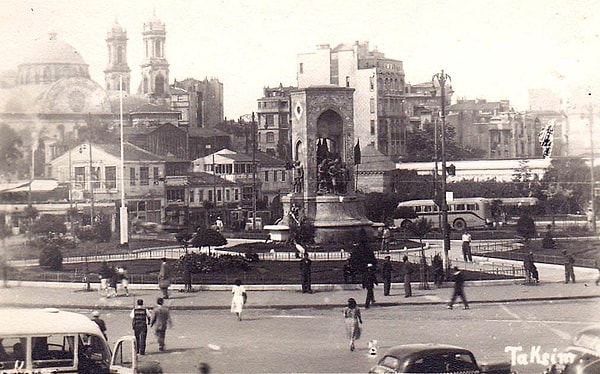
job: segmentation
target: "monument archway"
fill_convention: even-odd
[[[325,111],[318,117],[316,122],[317,132],[317,147],[316,151],[317,157],[317,164],[320,164],[324,159],[328,159],[332,160],[340,157],[340,145],[342,144],[343,126],[343,121],[341,116],[331,109]]]

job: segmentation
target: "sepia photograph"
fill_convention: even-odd
[[[0,9],[0,203],[0,374],[60,373],[387,373],[600,374],[600,243],[598,215],[600,208],[600,3],[592,0],[373,0],[254,0],[1,0]]]

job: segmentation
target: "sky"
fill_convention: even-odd
[[[551,88],[560,95],[570,87],[600,81],[600,70],[596,56],[600,54],[600,1],[567,0],[438,1],[426,0],[272,0],[236,1],[194,0],[0,0],[0,34],[3,38],[0,70],[15,69],[27,51],[27,45],[37,38],[46,38],[50,30],[56,31],[59,38],[75,47],[89,65],[92,78],[104,86],[104,70],[107,64],[106,32],[116,20],[128,31],[128,64],[131,69],[132,88],[137,90],[141,75],[143,23],[155,13],[167,26],[166,54],[170,67],[170,81],[188,78],[216,77],[224,84],[224,115],[231,120],[256,110],[256,102],[265,86],[296,85],[296,60],[299,53],[313,52],[318,44],[337,44],[367,41],[388,57],[403,61],[407,83],[430,82],[433,75],[443,69],[451,76],[455,98],[498,100],[509,99],[517,111],[528,109],[528,88]]]

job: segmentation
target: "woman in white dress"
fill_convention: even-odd
[[[235,284],[232,289],[233,298],[231,304],[231,313],[235,313],[240,321],[242,320],[242,313],[243,307],[246,302],[247,295],[244,287],[240,279],[235,279]]]

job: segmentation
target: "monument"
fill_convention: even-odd
[[[315,242],[322,243],[356,241],[361,236],[372,235],[372,222],[365,217],[363,199],[355,192],[354,171],[354,137],[353,88],[330,86],[314,86],[291,92],[291,135],[292,155],[294,162],[294,183],[293,192],[283,197],[284,215],[281,225],[298,225],[305,219],[313,223],[315,230]]]

